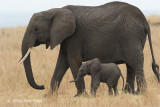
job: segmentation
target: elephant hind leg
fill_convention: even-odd
[[[140,62],[139,64],[138,62],[134,68],[136,79],[137,85],[137,89],[136,93],[139,94],[144,93],[146,90],[146,81],[145,80],[143,66],[144,56],[143,55],[138,57]]]
[[[128,71],[128,67],[127,70],[127,79],[125,89],[125,91],[129,91],[127,92],[134,94],[135,93],[134,88],[134,84],[135,78],[136,76],[137,88],[136,94],[139,94],[145,92],[146,87],[146,83],[144,75],[143,66],[142,65],[138,65],[133,68],[133,69]]]
[[[133,53],[129,55],[128,58],[129,59],[127,65],[127,80],[126,84],[127,82],[129,86],[126,85],[125,89],[129,88],[128,87],[130,88],[129,91],[134,94],[134,84],[135,78],[136,76],[137,84],[137,93],[144,92],[145,92],[146,87],[146,83],[145,81],[143,68],[144,60],[143,50],[138,49],[134,51],[130,51]]]
[[[112,87],[108,87],[109,91],[108,95],[109,93],[109,95],[113,95]]]
[[[108,82],[106,83],[108,86],[108,95],[113,95],[113,91],[112,90],[113,86],[109,83]]]
[[[146,83],[143,70],[138,70],[137,72],[136,70],[136,75],[137,89],[136,94],[140,94],[145,93],[146,89]]]
[[[135,72],[132,67],[131,67],[127,64],[126,63],[127,69],[127,78],[125,88],[125,92],[134,93],[134,88],[135,76]]]

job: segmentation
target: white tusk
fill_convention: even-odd
[[[27,58],[31,51],[32,47],[30,48],[29,48],[27,52],[23,58],[19,61],[19,65],[20,64],[25,61],[26,57]]]

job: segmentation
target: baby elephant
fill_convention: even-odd
[[[85,62],[87,63],[83,63],[79,69],[77,76],[78,77],[74,80],[70,82],[73,82],[78,81],[80,77],[82,77],[88,74],[89,75],[91,75],[91,94],[94,96],[96,96],[96,91],[100,83],[101,82],[106,83],[108,85],[109,91],[109,95],[113,95],[112,88],[113,88],[115,96],[116,95],[118,94],[117,85],[119,77],[121,76],[123,80],[123,88],[124,86],[124,79],[119,68],[116,64],[112,63],[105,64],[101,64],[98,58],[95,58],[95,59],[87,61]]]

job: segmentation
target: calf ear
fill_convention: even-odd
[[[61,43],[64,40],[68,37],[72,35],[74,33],[76,26],[75,21],[75,17],[72,12],[68,9],[57,9],[55,14],[54,15],[51,20],[52,20],[52,23],[50,31],[50,37],[51,49],[54,49],[54,47]]]
[[[90,70],[91,75],[95,75],[96,73],[100,71],[100,62],[98,58],[96,58],[92,60],[91,59]]]

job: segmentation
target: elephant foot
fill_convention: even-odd
[[[78,93],[73,96],[75,97],[80,97],[82,93]]]
[[[45,97],[43,98],[52,97],[56,97],[57,99],[58,95],[58,92],[57,91],[55,92],[50,91],[42,97]]]
[[[131,88],[129,84],[126,84],[124,89],[121,91],[125,91],[123,92],[133,94],[135,93],[134,89]]]
[[[136,90],[135,94],[141,94],[141,95],[146,93],[147,84],[146,83],[144,76],[139,76],[139,74],[136,78],[137,82],[137,92]]]
[[[139,91],[135,91],[134,95],[135,94],[136,95],[140,95],[140,92]]]
[[[145,95],[145,92],[134,91],[136,92],[133,94],[138,95]]]
[[[43,98],[45,98],[49,97],[48,93],[44,95]]]
[[[92,95],[89,97],[94,98],[96,97],[96,94],[90,94]]]
[[[145,89],[139,89],[138,87],[137,91],[134,92],[135,95],[143,95],[147,92],[146,91]]]
[[[109,96],[113,96],[113,92],[109,92],[108,94]]]
[[[88,96],[88,94],[85,90],[84,92],[76,92],[78,93],[74,95],[74,97],[87,96]]]
[[[118,96],[119,94],[118,90],[117,92],[114,93],[115,96]]]
[[[141,95],[146,93],[138,90],[137,91],[136,90],[134,94],[137,95]]]

